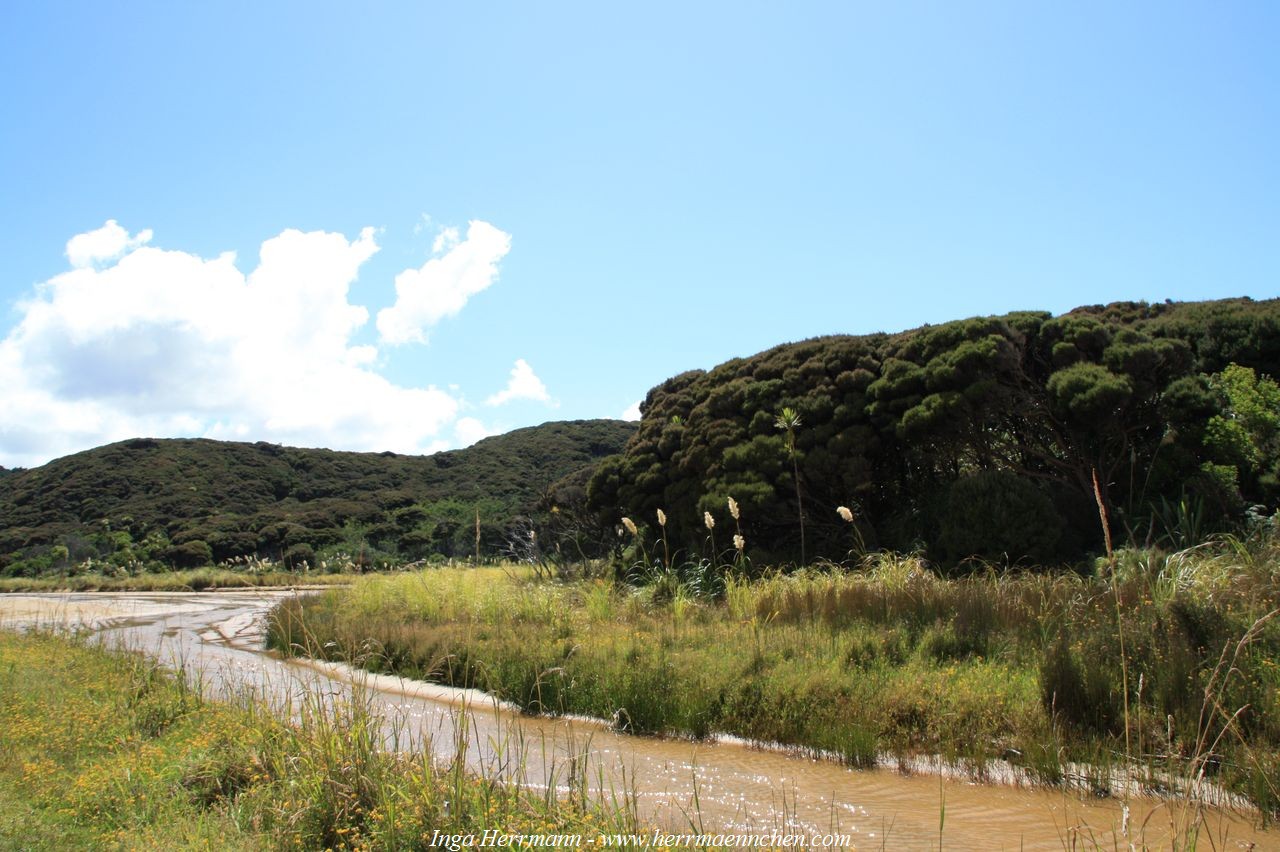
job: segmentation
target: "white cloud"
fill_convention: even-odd
[[[102,228],[75,236],[66,245],[66,254],[72,266],[77,268],[89,266],[98,261],[114,259],[133,249],[149,242],[153,235],[150,229],[142,231],[135,237],[130,237],[127,231],[113,219],[107,221]]]
[[[526,399],[550,403],[550,397],[544,384],[524,359],[518,359],[512,369],[506,388],[488,398],[486,404],[492,406],[501,405],[516,399]]]
[[[132,436],[193,436],[274,441],[286,444],[413,453],[439,449],[451,424],[459,435],[473,427],[454,423],[460,406],[456,395],[434,387],[403,387],[375,372],[376,347],[353,344],[353,335],[368,323],[369,311],[348,301],[348,290],[362,266],[378,249],[372,228],[350,241],[339,233],[287,231],[263,243],[258,266],[245,276],[231,252],[212,259],[148,246],[149,230],[132,237],[112,220],[100,230],[74,237],[66,246],[73,268],[40,285],[32,299],[17,306],[21,321],[0,341],[0,464],[30,466],[69,452]]]
[[[500,430],[493,429],[485,426],[479,419],[471,417],[462,417],[457,420],[454,426],[454,430],[456,438],[456,445],[460,447],[467,447],[482,439],[493,435],[500,434]]]
[[[402,271],[395,279],[396,299],[395,305],[378,312],[377,327],[383,342],[394,345],[415,342],[425,342],[427,329],[444,318],[456,315],[472,296],[486,289],[498,278],[498,264],[510,249],[510,235],[485,222],[476,220],[469,223],[466,238],[452,245],[448,236],[451,230],[454,239],[458,238],[456,230],[444,229],[435,242],[436,251],[446,250],[443,255],[431,258],[421,268]]]
[[[640,408],[642,400],[638,400],[621,413],[621,419],[625,421],[639,421],[642,417]]]
[[[460,235],[458,229],[454,227],[445,227],[439,232],[433,242],[432,250],[433,254],[440,254],[445,251],[450,251],[460,243]]]

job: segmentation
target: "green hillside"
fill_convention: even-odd
[[[624,543],[614,532],[623,515],[636,520],[655,543],[657,510],[665,512],[669,547],[694,560],[711,548],[704,512],[718,522],[720,557],[740,530],[754,564],[847,559],[851,552],[877,548],[919,552],[939,564],[958,565],[973,557],[1000,563],[1062,563],[1104,549],[1097,499],[1102,498],[1113,540],[1185,546],[1275,513],[1280,499],[1280,300],[1235,299],[1196,303],[1123,303],[1079,308],[1060,316],[1035,311],[968,319],[896,333],[815,338],[675,376],[648,392],[639,426],[615,421],[552,423],[487,439],[468,449],[422,457],[338,452],[199,440],[130,440],[0,476],[0,573],[22,576],[102,558],[125,567],[194,565],[252,556],[311,563],[335,556],[365,564],[474,555],[479,514],[481,556],[498,556],[522,541],[525,556],[597,557]],[[740,525],[727,515],[730,496],[742,507]],[[852,510],[853,524],[836,512],[837,506]]]
[[[384,554],[405,559],[470,554],[474,548],[475,514],[481,513],[483,550],[490,555],[503,548],[507,528],[519,515],[532,511],[550,485],[619,450],[636,429],[633,423],[598,420],[550,423],[485,439],[469,448],[426,456],[344,452],[196,439],[134,439],[67,456],[40,467],[0,477],[0,571],[11,575],[30,573],[89,558],[181,565],[256,555],[314,560],[319,552],[341,550],[368,561]]]
[[[649,391],[638,433],[623,455],[604,461],[590,483],[590,503],[602,520],[629,516],[656,534],[656,510],[664,510],[670,544],[694,555],[709,547],[703,512],[713,513],[722,547],[736,527],[725,506],[730,496],[742,507],[741,531],[757,561],[841,560],[862,546],[925,552],[933,560],[954,565],[972,556],[1000,562],[1062,562],[1104,546],[1092,482],[1096,471],[1114,539],[1188,544],[1210,531],[1238,526],[1254,503],[1273,513],[1280,501],[1280,397],[1272,378],[1280,374],[1280,300],[1235,299],[1200,303],[1124,303],[1080,308],[1058,317],[1038,311],[968,319],[889,335],[833,336],[807,340],[673,377]],[[849,525],[835,510],[850,507],[857,521]]]

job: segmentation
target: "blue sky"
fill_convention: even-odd
[[[463,445],[481,435],[554,419],[619,416],[667,376],[817,334],[890,331],[972,315],[1113,301],[1277,296],[1280,266],[1280,9],[1273,3],[640,3],[50,3],[8,4],[0,32],[0,166],[5,202],[0,212],[0,465],[27,465],[133,434],[198,435],[352,449],[420,452]]]

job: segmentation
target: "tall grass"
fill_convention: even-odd
[[[1204,794],[1221,787],[1250,799],[1266,813],[1280,812],[1274,780],[1280,772],[1280,624],[1267,614],[1280,606],[1275,540],[1244,542],[1227,541],[1183,552],[1119,551],[1110,567],[1091,577],[990,571],[960,579],[939,578],[918,556],[871,555],[852,572],[802,572],[749,582],[727,575],[721,602],[673,590],[608,585],[600,581],[550,585],[501,570],[446,570],[362,579],[351,588],[288,604],[270,637],[277,647],[324,657],[346,657],[374,647],[366,666],[449,684],[483,689],[536,713],[588,713],[630,731],[701,737],[718,731],[832,755],[865,766],[891,755],[904,766],[920,755],[937,755],[981,777],[1006,763],[1033,779],[1119,793],[1131,787]],[[1121,665],[1122,632],[1128,669]]]

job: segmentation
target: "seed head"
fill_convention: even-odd
[[[745,544],[744,537],[740,534],[734,534],[733,541],[735,549],[740,552],[744,550]]]
[[[709,511],[704,511],[704,524],[708,530],[713,530],[715,523],[714,519]]]
[[[657,511],[657,518],[660,526],[665,527],[667,518],[663,510],[659,508]]]
[[[729,511],[733,519],[737,522],[740,518],[738,504],[732,496],[728,496],[728,505]]]
[[[845,521],[851,523],[853,522],[854,518],[853,512],[847,506],[838,506],[836,510],[839,516]]]
[[[628,517],[622,517],[621,521],[623,525],[630,534],[634,536],[638,535],[638,530],[634,522]]]

